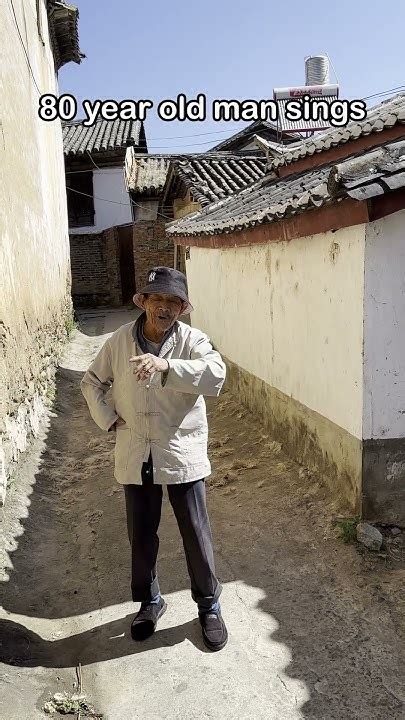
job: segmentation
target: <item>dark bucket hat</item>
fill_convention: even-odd
[[[133,301],[140,308],[140,296],[144,294],[150,294],[154,293],[161,294],[170,294],[175,295],[188,304],[182,314],[187,314],[194,309],[188,298],[188,289],[186,276],[181,272],[173,268],[162,266],[152,267],[148,272],[148,284],[146,285],[133,296]]]

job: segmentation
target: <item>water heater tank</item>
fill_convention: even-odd
[[[316,85],[322,85],[329,84],[329,60],[327,56],[323,55],[316,55],[305,58],[305,81],[307,86]]]

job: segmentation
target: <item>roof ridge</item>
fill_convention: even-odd
[[[348,198],[364,200],[405,187],[405,137],[371,149],[366,153],[360,151],[341,162],[331,161],[323,165],[281,177],[267,175],[240,191],[223,199],[210,204],[196,215],[180,219],[170,225],[166,231],[171,235],[208,235],[233,232],[262,223],[278,221],[305,211]]]
[[[343,144],[351,140],[355,140],[363,135],[368,135],[392,127],[398,123],[405,123],[405,93],[400,93],[369,109],[365,120],[351,121],[346,126],[338,127],[333,127],[313,137],[302,140],[284,147],[280,156],[272,159],[270,167],[274,168],[292,163],[314,153],[320,153],[338,145]]]

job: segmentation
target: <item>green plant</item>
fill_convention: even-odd
[[[53,400],[55,397],[56,391],[54,386],[53,385],[49,385],[51,386],[48,386],[45,393],[46,397],[50,400]]]
[[[48,714],[58,713],[62,715],[75,715],[76,717],[91,718],[95,720],[103,720],[103,715],[101,714],[95,713],[94,708],[87,701],[85,695],[81,694],[56,693],[50,701],[46,702],[43,708],[44,712]]]
[[[13,484],[16,480],[15,476],[11,475],[7,478],[6,484],[6,488],[9,489]]]
[[[357,526],[360,521],[360,516],[355,517],[347,518],[340,520],[336,523],[340,530],[340,536],[345,543],[353,543],[356,539],[356,530]]]
[[[69,317],[65,319],[65,329],[67,337],[70,338],[71,335],[73,331],[79,327],[77,321],[71,316],[69,316]]]
[[[43,396],[43,401],[46,407],[53,408],[56,402],[56,390],[55,386],[51,385],[47,387]]]

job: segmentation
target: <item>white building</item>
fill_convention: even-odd
[[[390,523],[405,524],[405,96],[399,96],[370,111],[367,119],[287,147],[283,155],[273,158],[269,175],[241,192],[204,208],[200,213],[170,224],[167,231],[179,246],[188,247],[186,266],[190,295],[195,309],[190,321],[205,330],[228,363],[228,382],[245,404],[262,417],[264,423],[298,461],[311,468],[329,485],[347,512]]]
[[[130,301],[135,289],[134,282],[135,275],[133,249],[129,228],[134,219],[133,204],[126,186],[125,173],[125,154],[129,147],[136,153],[147,152],[143,123],[136,121],[112,121],[98,120],[92,127],[84,127],[83,121],[64,123],[63,132],[72,271],[72,297],[77,305],[98,305],[103,304],[118,305]]]

